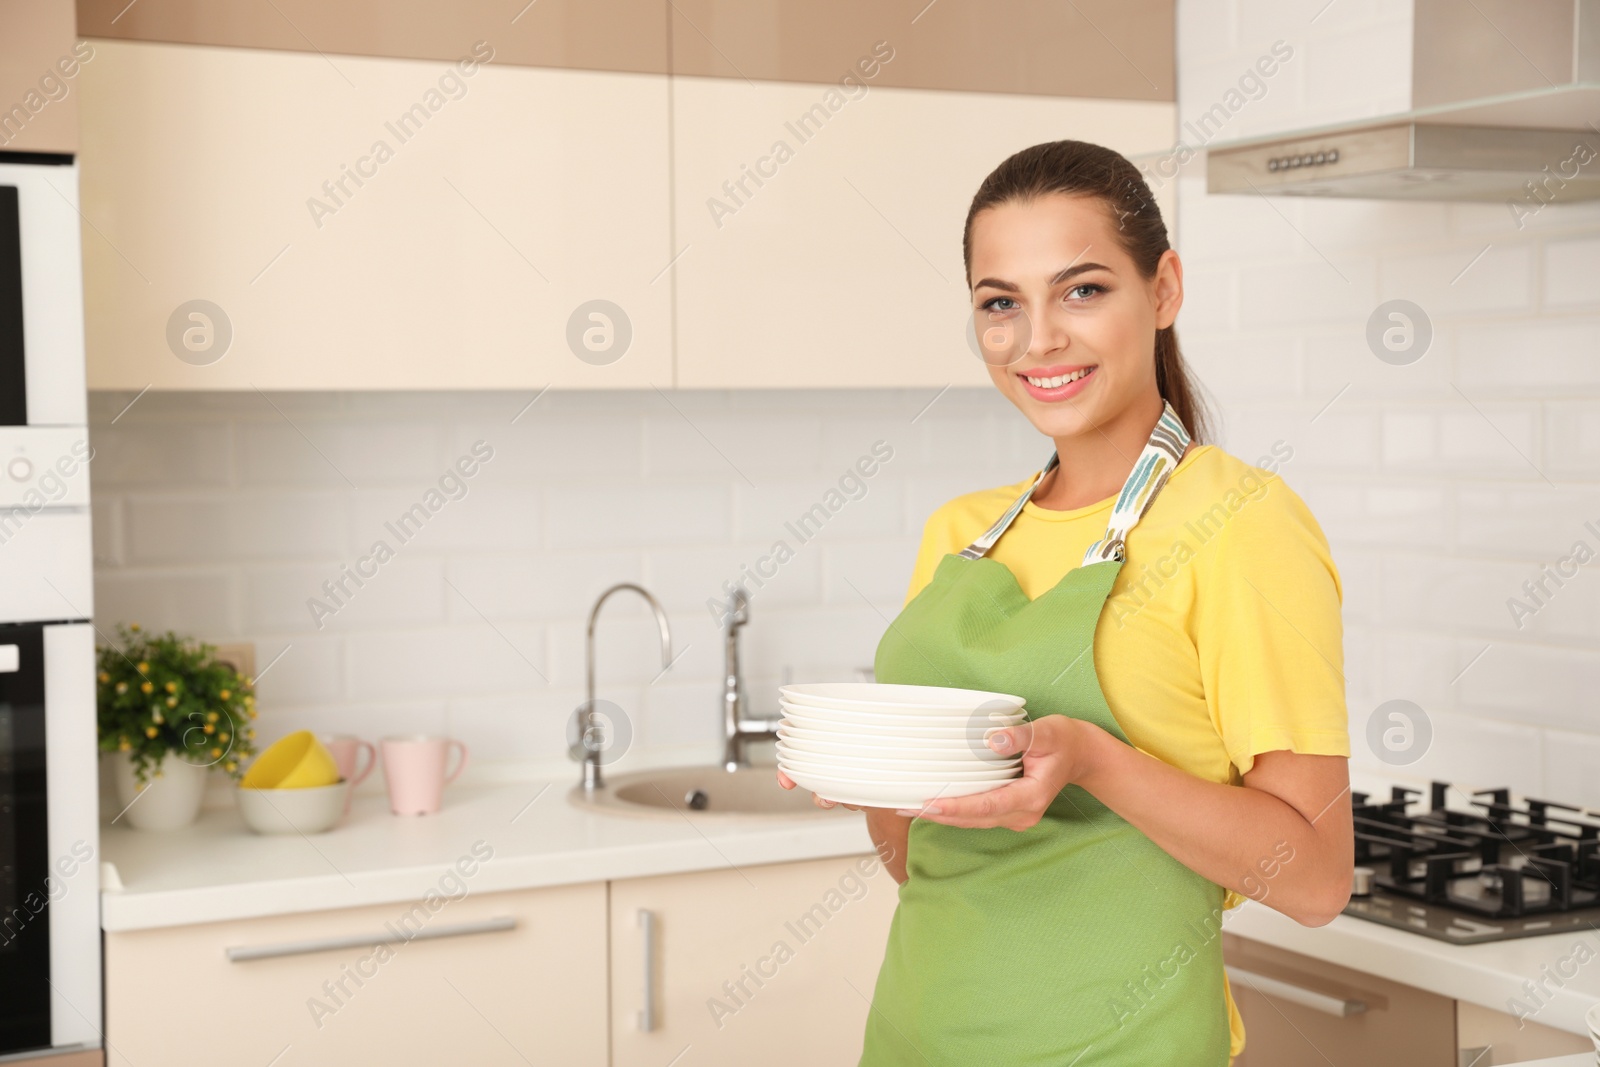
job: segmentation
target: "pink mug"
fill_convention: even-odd
[[[354,789],[370,775],[377,765],[377,753],[372,744],[351,734],[321,735],[319,739],[334,757],[340,776],[350,782],[350,787],[346,794],[345,811],[348,813]],[[365,761],[360,757],[365,753]]]
[[[459,741],[439,736],[418,734],[386,737],[381,743],[383,767],[392,811],[398,815],[430,814],[441,809],[443,789],[462,773],[468,761],[467,745]],[[447,773],[449,750],[457,748],[459,755],[455,769]]]

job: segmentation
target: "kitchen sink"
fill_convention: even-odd
[[[813,804],[810,792],[803,789],[783,790],[776,782],[774,767],[750,767],[731,772],[717,766],[642,771],[608,778],[606,786],[587,796],[582,786],[575,786],[568,795],[574,805],[608,813],[644,816],[687,816],[695,819],[741,817],[837,818],[846,808],[822,809]]]

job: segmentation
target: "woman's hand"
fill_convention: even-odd
[[[843,804],[823,798],[813,792],[812,797],[814,805],[828,810],[839,805],[849,810],[859,811],[863,810],[859,805]],[[781,770],[776,772],[778,784],[787,791],[796,788],[797,784]]]
[[[1020,832],[1037,824],[1060,791],[1071,783],[1080,781],[1090,768],[1096,733],[1109,737],[1092,724],[1055,713],[1014,727],[998,730],[989,737],[988,744],[995,752],[1007,755],[1022,753],[1023,777],[995,790],[968,796],[933,798],[920,810],[900,810],[898,814],[962,828],[1006,828]]]

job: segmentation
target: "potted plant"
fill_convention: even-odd
[[[117,626],[121,647],[103,646],[98,649],[97,695],[99,748],[112,754],[119,804],[128,823],[141,830],[167,830],[189,825],[198,813],[211,766],[237,779],[243,759],[253,753],[255,705],[252,683],[233,666],[216,658],[216,647],[169,633],[150,637],[136,623]]]

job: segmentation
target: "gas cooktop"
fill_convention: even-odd
[[[1527,797],[1515,805],[1507,788],[1467,792],[1446,782],[1434,781],[1424,808],[1421,790],[1395,786],[1387,802],[1372,801],[1366,793],[1353,793],[1356,877],[1353,896],[1344,913],[1447,942],[1473,944],[1600,927],[1600,812]],[[1446,807],[1452,796],[1458,801],[1457,808]]]

